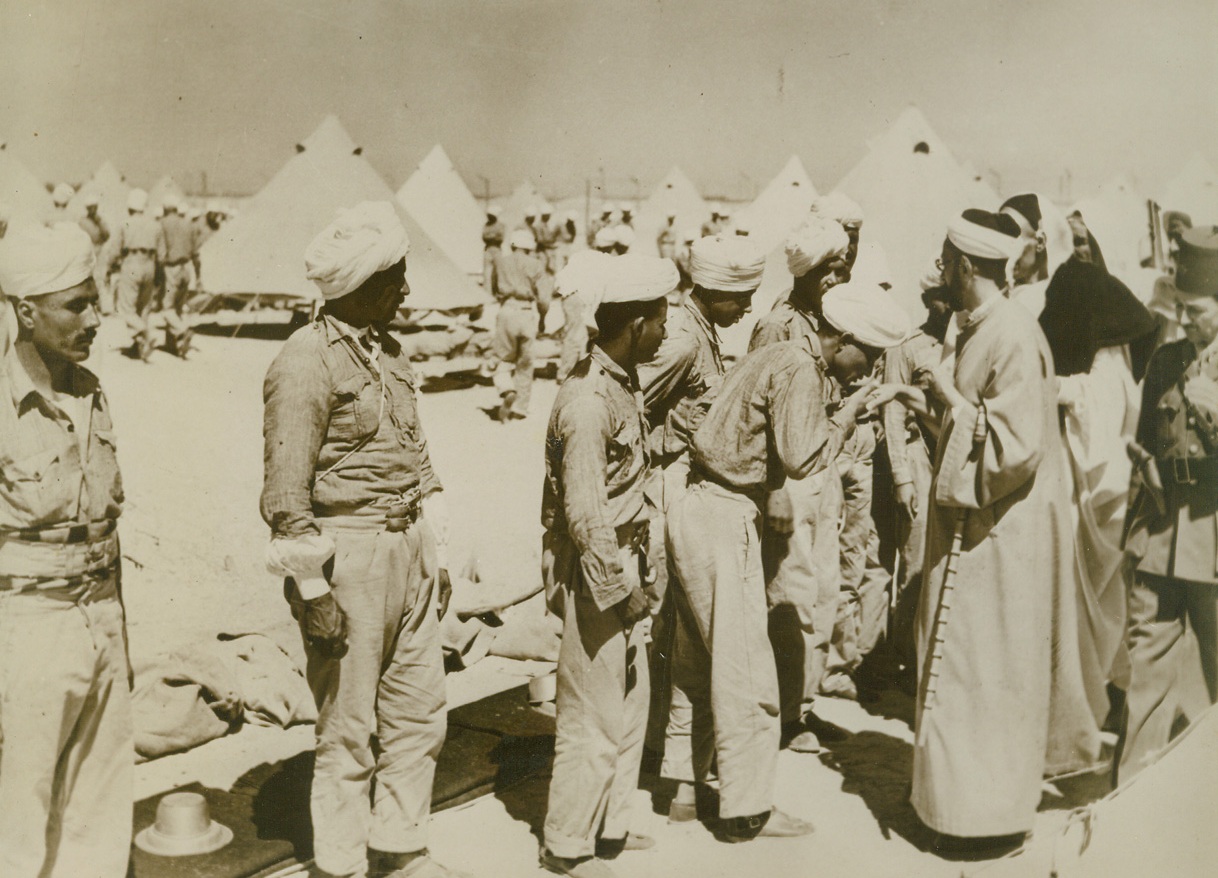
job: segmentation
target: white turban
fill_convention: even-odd
[[[127,202],[127,209],[141,214],[147,208],[148,195],[146,191],[142,189],[134,188],[128,193]]]
[[[1023,251],[1025,243],[1021,237],[1009,235],[995,228],[980,224],[962,215],[957,215],[948,222],[947,238],[954,246],[967,255],[982,259],[1007,260],[1018,257]],[[994,215],[984,211],[978,211],[979,214]]]
[[[520,250],[531,252],[535,249],[536,245],[534,237],[527,229],[517,229],[511,234],[510,241],[510,246]]]
[[[614,227],[613,231],[614,235],[614,243],[629,248],[635,241],[635,234],[632,228],[628,225],[623,223]],[[628,213],[628,208],[624,210]]]
[[[849,247],[849,240],[841,225],[835,220],[812,216],[807,219],[789,234],[785,246],[788,268],[793,276],[802,277],[814,268],[831,259],[843,255]]]
[[[898,345],[909,335],[911,328],[910,318],[887,291],[875,285],[852,282],[836,285],[825,294],[822,303],[822,315],[836,329],[851,336],[859,343],[872,348],[887,349]]]
[[[610,258],[604,265],[603,275],[604,282],[601,288],[599,301],[594,300],[597,307],[601,304],[652,301],[662,298],[675,289],[679,283],[679,272],[671,259],[659,257],[629,254]]]
[[[496,205],[489,205],[486,209],[486,214],[497,219],[501,214],[501,208]]]
[[[613,256],[596,250],[583,250],[572,254],[563,268],[558,271],[555,280],[557,294],[564,299],[576,293],[586,295],[602,284]]]
[[[0,291],[10,298],[21,299],[57,292],[71,288],[92,277],[95,262],[92,241],[80,227],[73,223],[58,223],[53,226],[10,223],[0,241]]]
[[[859,228],[863,223],[863,215],[861,207],[847,196],[839,192],[834,192],[828,195],[818,198],[813,204],[811,210],[813,214],[833,221],[846,228]]]
[[[54,204],[58,206],[66,206],[76,192],[68,183],[60,183],[53,188],[52,199]]]
[[[765,262],[765,255],[759,248],[745,237],[734,235],[717,235],[702,238],[693,244],[690,251],[690,274],[693,283],[703,289],[730,292],[755,291],[760,285]]]
[[[409,250],[409,240],[405,229],[394,207],[388,202],[363,202],[353,208],[339,210],[336,219],[311,242],[305,252],[306,277],[316,283],[326,301],[339,298],[355,290],[375,273],[388,269],[406,257]]]
[[[83,197],[83,203],[86,207],[93,206],[100,206],[100,195],[94,191],[90,191]]]

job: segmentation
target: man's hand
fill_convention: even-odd
[[[1201,412],[1209,414],[1211,418],[1218,413],[1218,383],[1208,375],[1200,374],[1188,378],[1185,383],[1184,394],[1191,407]]]
[[[912,483],[904,483],[896,486],[895,490],[896,498],[899,507],[909,521],[912,521],[918,514],[916,492]]]
[[[304,606],[301,621],[303,634],[308,644],[318,651],[324,658],[339,659],[347,653],[347,626],[346,615],[331,591],[320,596],[303,602]]]
[[[444,618],[448,611],[452,595],[452,585],[450,576],[448,570],[441,568],[437,574],[438,596],[438,614],[440,619]]]
[[[842,407],[846,418],[851,421],[856,420],[865,411],[870,411],[869,401],[880,385],[874,378],[869,378],[856,389],[845,401]]]
[[[648,617],[650,612],[650,606],[647,596],[641,588],[636,585],[631,591],[628,597],[616,605],[619,616],[626,627],[630,627]]]

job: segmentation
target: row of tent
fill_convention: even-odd
[[[413,241],[408,279],[414,290],[409,304],[415,308],[444,310],[473,307],[488,299],[472,278],[481,273],[484,208],[468,188],[441,145],[432,150],[396,194],[377,174],[336,118],[329,115],[279,171],[206,245],[202,255],[208,290],[217,293],[316,297],[303,275],[300,256],[309,240],[342,207],[364,200],[388,200],[397,205]],[[959,161],[915,107],[902,112],[888,129],[868,142],[865,155],[835,188],[860,204],[866,217],[865,238],[882,246],[897,295],[916,318],[922,312],[913,278],[920,277],[938,249],[947,218],[965,207],[997,208],[1000,196],[968,163]],[[782,287],[789,283],[780,249],[786,233],[803,217],[819,194],[802,162],[794,155],[753,200],[735,211],[733,222],[771,255],[767,286]],[[1103,248],[1110,268],[1120,274],[1134,271],[1144,254],[1148,227],[1147,202],[1129,177],[1122,175],[1076,205]],[[678,233],[699,229],[714,207],[679,168],[674,168],[645,199],[633,204],[637,246],[647,247],[671,212]],[[1218,173],[1198,154],[1161,193],[1162,208],[1188,211],[1196,222],[1218,222]],[[47,189],[0,145],[0,200],[30,215],[46,214],[51,209]],[[549,202],[527,181],[501,203],[501,218],[510,228],[522,225],[526,214],[543,210],[573,218],[582,232],[588,205],[583,197]],[[97,194],[103,216],[114,224],[122,219],[128,188],[120,173],[107,162],[81,187],[69,209],[82,212],[85,196]],[[182,197],[181,188],[166,176],[149,191],[154,208],[170,193]]]

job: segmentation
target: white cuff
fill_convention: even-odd
[[[442,491],[438,490],[430,493],[423,498],[422,503],[423,518],[427,523],[433,534],[436,550],[437,565],[441,569],[449,569],[448,547],[449,543],[449,514],[447,504]]]
[[[274,575],[294,578],[298,583],[305,580],[323,578],[322,569],[325,563],[334,555],[336,548],[332,538],[322,534],[307,534],[296,538],[277,537],[272,539],[267,548],[265,556],[267,571]]]
[[[296,585],[301,598],[305,600],[312,600],[321,596],[327,593],[331,590],[329,584],[323,576],[310,577],[295,579]]]

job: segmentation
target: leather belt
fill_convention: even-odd
[[[106,537],[115,530],[117,523],[113,518],[89,523],[45,528],[32,528],[18,529],[4,534],[5,538],[38,543],[75,544],[93,541]]]
[[[155,257],[157,252],[155,249],[143,248],[129,248],[124,250],[124,255],[136,254]]]
[[[1181,485],[1196,485],[1203,481],[1209,482],[1218,480],[1218,456],[1206,457],[1180,457],[1158,458],[1157,463],[1161,474],[1165,482],[1174,482]]]
[[[186,264],[191,261],[190,257],[186,257],[181,259],[163,262],[164,267],[175,267]]]

